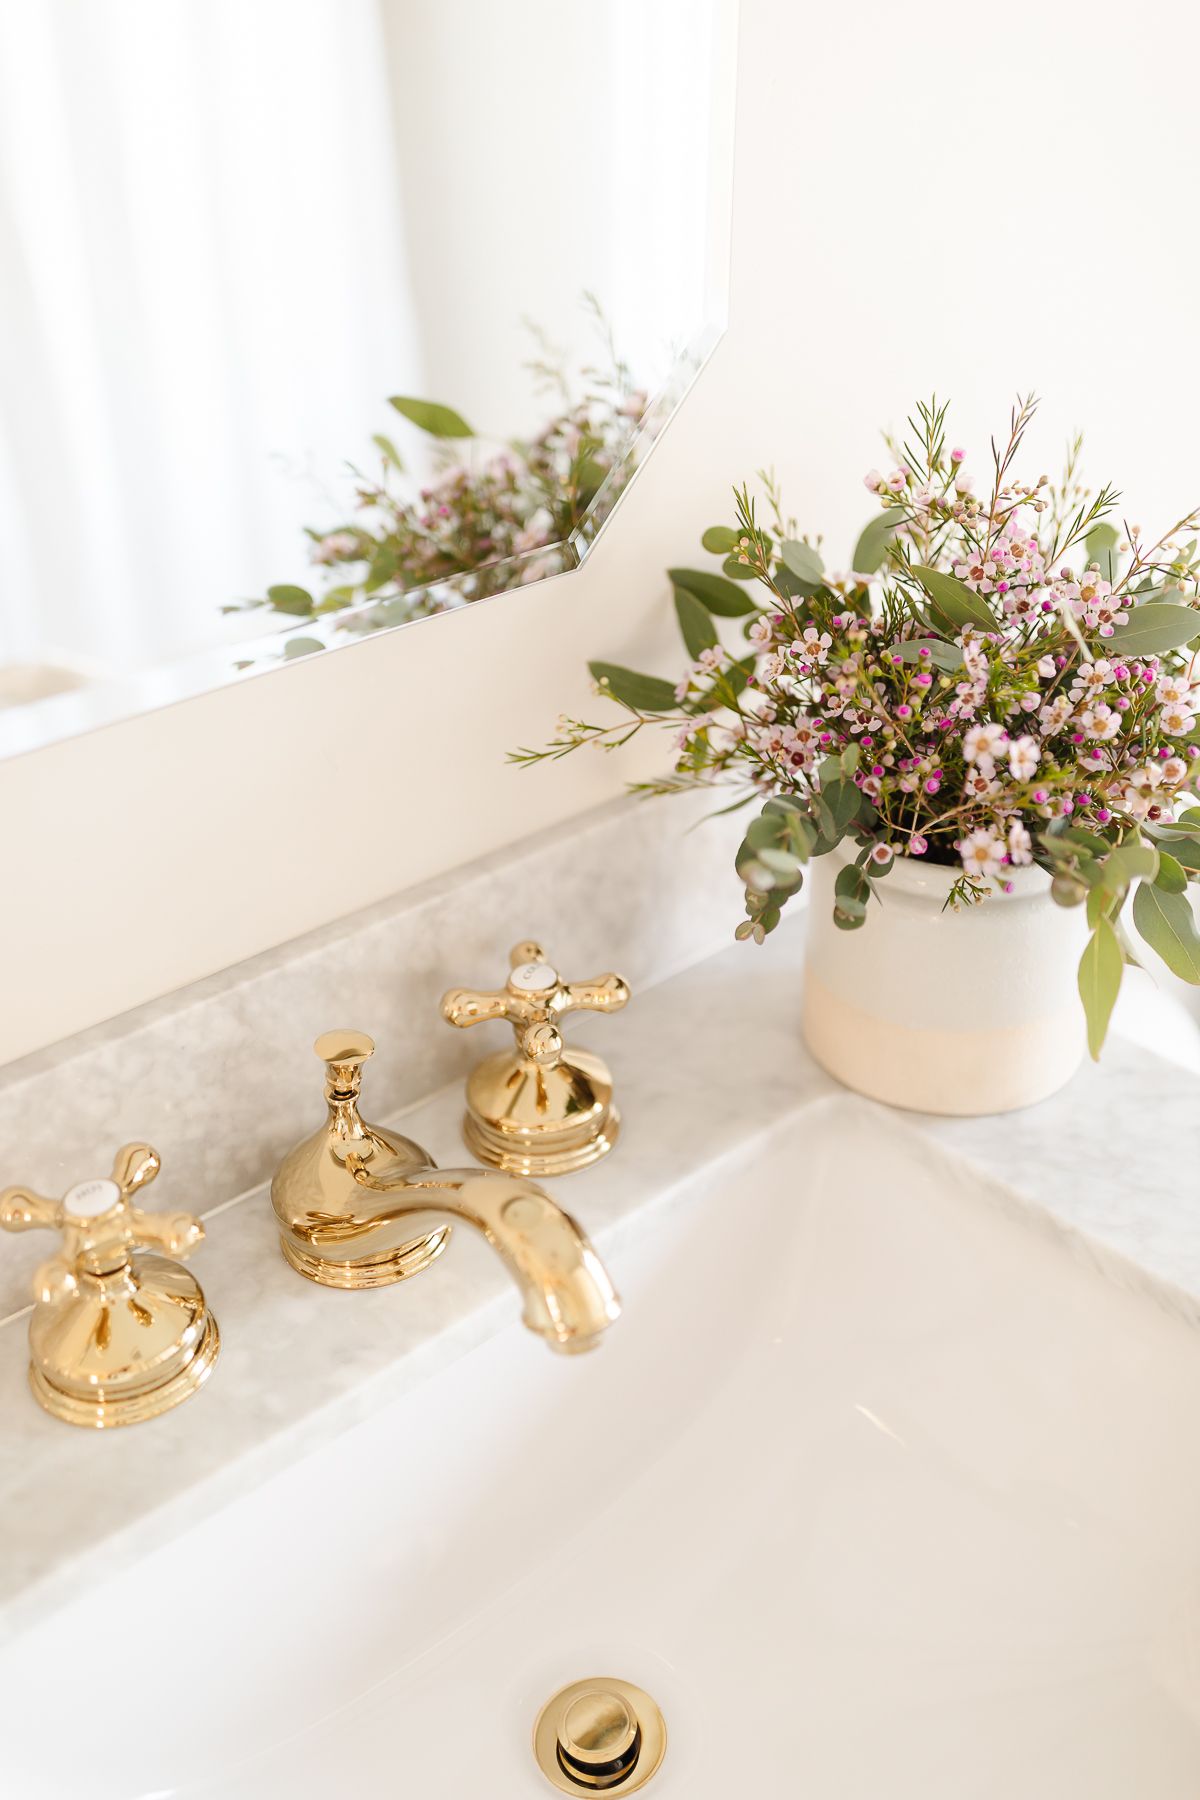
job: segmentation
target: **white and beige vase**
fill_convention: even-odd
[[[803,1014],[804,1037],[816,1061],[848,1087],[889,1104],[931,1113],[961,1115],[1005,1112],[1044,1099],[1065,1084],[1079,1066],[1086,1045],[1085,1022],[1077,985],[1077,969],[1088,931],[1083,907],[1064,909],[1051,901],[1049,876],[1035,866],[1010,870],[1012,890],[954,912],[945,905],[957,871],[903,857],[879,883],[879,896],[861,929],[845,932],[833,924],[834,882],[846,859],[834,852],[809,864],[810,900]]]

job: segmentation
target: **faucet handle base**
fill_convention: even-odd
[[[103,1429],[146,1421],[167,1412],[195,1393],[211,1374],[220,1350],[220,1332],[200,1287],[188,1270],[166,1257],[136,1254],[128,1269],[113,1277],[86,1277],[51,1307],[38,1307],[31,1322],[29,1382],[34,1396],[46,1411],[62,1421],[87,1428]],[[65,1358],[61,1353],[61,1343],[88,1343],[83,1357]]]
[[[452,1226],[447,1224],[427,1234],[375,1255],[353,1260],[335,1260],[302,1248],[295,1240],[284,1233],[280,1233],[280,1245],[285,1258],[292,1267],[307,1278],[322,1285],[345,1290],[379,1287],[404,1280],[425,1270],[444,1250],[451,1236]]]
[[[549,1178],[588,1167],[610,1152],[619,1136],[620,1116],[614,1103],[611,1073],[599,1056],[566,1047],[556,1065],[548,1068],[514,1052],[501,1052],[479,1064],[468,1079],[463,1134],[468,1149],[485,1165],[534,1179]]]

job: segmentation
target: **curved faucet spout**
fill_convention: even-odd
[[[360,1188],[387,1198],[371,1217],[361,1217],[354,1223],[364,1235],[390,1232],[394,1222],[420,1214],[454,1218],[474,1226],[499,1253],[522,1292],[524,1323],[558,1351],[572,1353],[593,1348],[620,1312],[620,1302],[602,1263],[578,1223],[531,1180],[496,1170],[475,1168],[414,1170],[401,1167],[376,1174],[356,1146],[345,1155],[345,1165]]]

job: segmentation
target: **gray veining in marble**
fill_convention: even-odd
[[[568,977],[583,978],[616,967],[638,989],[729,942],[741,908],[731,857],[743,827],[735,816],[691,828],[713,808],[704,796],[654,806],[618,801],[155,1002],[0,1071],[0,1137],[6,1160],[0,1185],[18,1180],[55,1195],[80,1178],[107,1172],[113,1151],[126,1141],[149,1141],[164,1158],[155,1203],[202,1214],[268,1178],[280,1156],[320,1118],[320,1072],[310,1048],[317,1033],[335,1025],[365,1028],[377,1042],[368,1088],[376,1116],[385,1116],[464,1075],[476,1059],[502,1046],[501,1026],[457,1032],[440,1021],[439,996],[450,985],[498,986],[506,976],[508,948],[522,938],[541,939]],[[0,1241],[0,1320],[26,1305],[30,1273],[47,1251],[35,1235]],[[623,1026],[606,1020],[603,1041],[612,1048]]]
[[[195,1265],[223,1328],[222,1361],[202,1395],[150,1425],[99,1437],[73,1430],[39,1412],[25,1388],[24,1321],[0,1329],[0,1544],[0,1638],[42,1615],[94,1574],[111,1573],[356,1422],[516,1316],[517,1298],[490,1250],[465,1230],[431,1271],[400,1287],[346,1295],[305,1284],[280,1259],[266,1193],[260,1190],[217,1212]],[[618,1280],[650,1214],[678,1204],[749,1156],[761,1138],[803,1117],[844,1117],[848,1137],[869,1129],[875,1105],[848,1094],[813,1065],[800,1043],[798,1022],[803,923],[797,918],[759,950],[735,946],[645,991],[621,1021],[583,1020],[580,1035],[605,1048],[623,1101],[625,1123],[619,1151],[599,1166],[549,1185],[584,1222]],[[987,1202],[1018,1212],[1120,1283],[1200,1325],[1200,1222],[1193,1171],[1200,1165],[1200,1084],[1192,1075],[1116,1042],[1100,1067],[1086,1066],[1062,1094],[1022,1113],[968,1121],[889,1113]],[[404,1127],[444,1162],[458,1159],[461,1090],[457,1082],[403,1114]],[[1125,1146],[1137,1135],[1136,1171]],[[549,1354],[530,1337],[529,1356]]]

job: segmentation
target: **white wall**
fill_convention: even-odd
[[[982,457],[988,428],[1003,426],[1013,391],[1034,386],[1047,397],[1038,457],[1050,461],[1076,423],[1089,426],[1092,469],[1124,486],[1133,516],[1148,526],[1200,500],[1194,324],[1200,260],[1191,219],[1199,134],[1191,92],[1200,57],[1200,17],[1159,0],[1132,9],[1016,0],[1003,9],[860,0],[837,8],[742,0],[732,322],[726,342],[593,557],[580,573],[0,766],[0,808],[7,854],[0,899],[3,966],[0,1059],[13,1056],[593,804],[654,759],[583,757],[530,773],[504,766],[506,748],[546,737],[560,709],[589,708],[582,666],[589,653],[670,668],[674,649],[663,564],[693,557],[700,528],[725,515],[730,483],[774,461],[803,520],[829,529],[831,562],[842,561],[866,512],[860,474],[880,457],[874,433],[934,386],[956,400],[957,438]]]

